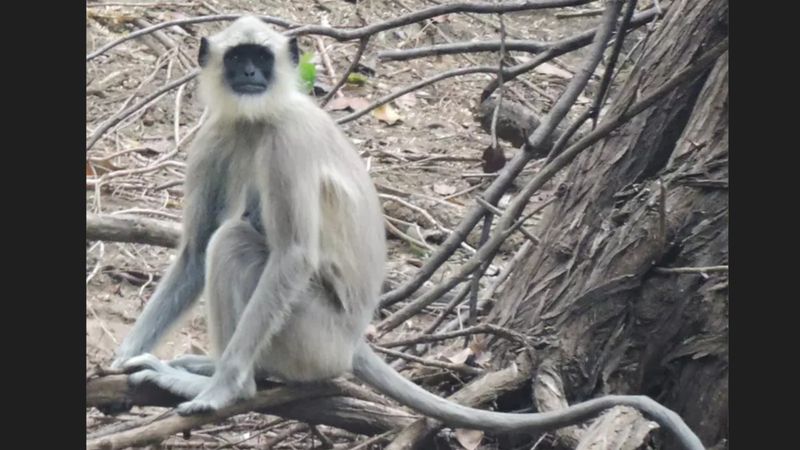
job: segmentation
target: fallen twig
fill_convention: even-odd
[[[664,267],[656,267],[652,269],[657,273],[664,274],[678,274],[697,273],[702,274],[706,273],[723,272],[729,272],[729,265],[720,265],[718,266],[696,267],[676,267],[672,268]]]
[[[423,365],[464,373],[471,375],[479,375],[483,373],[483,370],[465,364],[449,363],[423,358],[397,351],[392,350],[375,345],[371,346],[377,351],[395,357],[412,361],[417,363]]]
[[[93,214],[89,213],[86,217],[86,239],[92,240],[140,243],[172,248],[176,247],[180,240],[181,232],[181,225],[159,220],[135,217],[125,217]]]
[[[422,343],[428,343],[441,341],[458,337],[479,334],[489,334],[501,336],[524,345],[528,345],[528,339],[522,334],[506,328],[491,324],[482,324],[455,331],[435,334],[426,334],[411,338],[379,343],[381,346],[386,348],[406,346]]]

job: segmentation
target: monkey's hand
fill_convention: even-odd
[[[178,414],[185,416],[189,415],[210,413],[233,404],[239,400],[254,397],[256,390],[255,380],[251,371],[241,372],[230,369],[226,370],[218,370],[211,380],[210,385],[191,401],[180,404],[177,408]]]
[[[125,363],[133,357],[135,355],[120,355],[115,357],[110,366],[111,369],[124,369]]]
[[[139,365],[135,364],[129,364],[129,361],[135,361],[136,356],[127,352],[122,348],[117,352],[117,356],[110,365],[110,369],[121,370],[127,373],[131,373],[139,368]],[[129,411],[133,406],[129,399],[125,399],[123,400],[115,401],[97,408],[105,415],[114,415]],[[151,355],[142,355],[145,356],[149,356],[156,360],[156,358]],[[129,377],[129,383],[131,383],[131,377]]]
[[[143,350],[134,345],[130,345],[128,341],[130,337],[122,343],[115,354],[115,358],[112,362],[110,367],[113,369],[121,369],[130,372],[126,367],[126,363],[130,360],[140,355],[146,354]]]

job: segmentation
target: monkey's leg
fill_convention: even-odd
[[[261,350],[268,348],[273,338],[283,327],[292,310],[293,305],[301,293],[307,290],[311,277],[311,269],[304,246],[297,242],[279,251],[272,250],[263,271],[234,331],[221,357],[209,387],[193,400],[179,405],[177,410],[179,414],[186,415],[209,412],[229,405],[241,399],[252,397],[255,393],[254,364]]]
[[[213,347],[223,349],[230,339],[260,276],[268,255],[263,235],[258,234],[248,222],[232,221],[221,226],[210,241],[206,264],[208,315],[208,325]],[[198,355],[184,355],[166,363],[159,360],[151,355],[144,355],[130,360],[126,367],[147,369],[133,374],[128,379],[134,384],[149,382],[178,395],[193,399],[207,387],[215,370],[214,360],[210,357]]]
[[[207,376],[212,376],[215,368],[215,362],[213,358],[203,355],[186,354],[178,357],[168,362],[168,365],[174,368],[181,369],[191,373]]]
[[[257,232],[248,221],[232,220],[222,225],[210,240],[207,260],[207,311],[208,327],[213,355],[221,355],[231,338],[264,269],[269,255],[265,236]]]

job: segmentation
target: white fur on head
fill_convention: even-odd
[[[298,73],[290,55],[289,38],[274,30],[266,23],[254,16],[245,16],[238,19],[227,28],[208,38],[209,45],[207,62],[199,74],[199,89],[201,97],[209,107],[210,119],[226,120],[273,121],[281,116],[281,112],[294,95],[300,94]],[[262,94],[245,96],[234,93],[225,81],[223,57],[227,50],[241,44],[256,44],[270,48],[274,55],[273,74],[267,90]]]

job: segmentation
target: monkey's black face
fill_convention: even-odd
[[[228,50],[223,58],[226,81],[233,91],[242,95],[257,95],[267,90],[273,73],[274,55],[270,49],[261,45],[249,44],[242,44]]]

